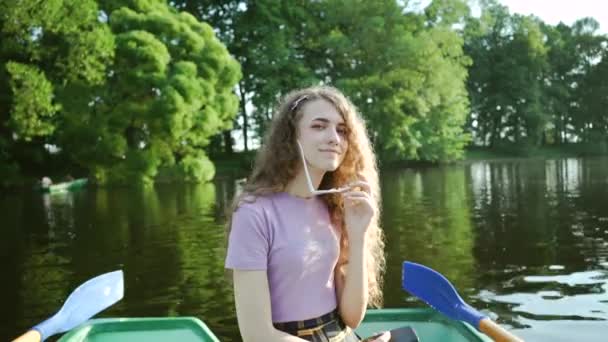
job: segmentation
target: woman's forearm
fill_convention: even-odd
[[[349,240],[349,258],[346,267],[344,289],[340,301],[340,313],[345,324],[354,329],[359,325],[365,315],[368,299],[368,284],[366,263],[365,250],[365,239],[360,240]]]

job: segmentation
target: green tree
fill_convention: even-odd
[[[94,87],[102,83],[107,71],[106,67],[113,55],[114,39],[107,25],[99,21],[97,4],[94,0],[73,1],[65,0],[39,1],[27,0],[16,2],[1,0],[0,5],[0,178],[4,184],[17,182],[22,174],[37,176],[49,172],[49,153],[48,146],[57,144],[57,132],[61,131],[64,123],[63,114],[73,109],[68,103],[78,97],[86,104],[91,98],[87,96]],[[89,110],[86,105],[79,108],[79,115],[85,115]]]
[[[549,118],[543,104],[543,78],[547,66],[546,59],[546,49],[538,18],[515,15],[511,16],[506,7],[498,4],[494,1],[483,2],[481,18],[469,18],[465,32],[465,50],[474,62],[469,71],[468,89],[470,95],[472,111],[469,123],[475,137],[476,143],[493,147],[508,144],[527,146],[535,146],[540,144]]]
[[[537,18],[530,16],[510,15],[506,7],[493,0],[483,0],[482,5],[482,14],[480,18],[468,18],[465,31],[465,49],[474,61],[468,82],[468,88],[471,100],[471,114],[468,120],[468,129],[473,133],[476,144],[494,147],[510,146],[523,153],[529,148],[549,144],[561,144],[571,142],[583,142],[595,149],[597,145],[605,150],[605,137],[603,82],[603,65],[606,47],[606,37],[597,33],[600,24],[590,18],[580,19],[571,26],[561,24],[554,26],[545,24]]]
[[[158,177],[194,181],[205,181],[213,178],[214,170],[203,149],[215,133],[231,127],[233,117],[237,110],[238,100],[232,91],[240,76],[239,65],[215,36],[210,26],[197,20],[188,13],[175,11],[163,1],[135,1],[103,1],[102,8],[108,15],[110,27],[116,38],[115,58],[106,82],[91,105],[91,115],[85,118],[75,117],[70,120],[62,142],[70,148],[70,152],[92,170],[95,177],[100,183],[149,183]]]
[[[4,182],[14,182],[20,174],[40,172],[46,175],[50,161],[61,160],[65,169],[70,170],[77,166],[90,173],[101,183],[149,183],[155,179],[166,178],[194,181],[209,180],[213,175],[213,166],[203,151],[211,137],[219,131],[230,128],[238,107],[238,99],[232,92],[240,77],[239,65],[215,36],[212,28],[184,12],[178,12],[161,0],[105,1],[86,1],[52,0],[41,4],[35,1],[23,1],[18,3],[0,2],[0,145],[1,176]]]
[[[606,136],[608,132],[606,122],[607,115],[606,110],[606,94],[602,92],[606,90],[606,61],[608,46],[608,38],[604,35],[598,35],[599,23],[592,18],[584,18],[574,23],[571,28],[572,32],[573,47],[576,55],[577,62],[571,72],[577,76],[572,91],[577,100],[576,105],[571,111],[573,131],[574,135],[582,141],[590,145],[599,146],[606,152]]]
[[[320,3],[316,12],[319,32],[313,32],[320,42],[306,59],[315,63],[318,77],[335,84],[349,95],[360,109],[367,120],[376,147],[383,160],[421,159],[428,160],[447,160],[460,158],[463,146],[468,142],[468,135],[463,133],[462,128],[468,112],[468,103],[465,85],[466,67],[469,62],[462,49],[463,42],[457,32],[451,30],[451,25],[459,21],[453,17],[441,16],[442,8],[448,6],[465,6],[461,1],[445,1],[433,2],[433,15],[404,14],[404,7],[393,1],[378,1],[337,0]],[[465,9],[457,18],[466,15]]]
[[[547,38],[549,69],[545,78],[547,86],[547,107],[552,115],[552,141],[559,144],[570,141],[582,140],[587,142],[600,141],[599,136],[601,130],[597,131],[602,125],[594,124],[594,117],[599,113],[603,113],[601,105],[602,82],[596,82],[593,78],[601,74],[601,63],[605,59],[606,43],[606,37],[598,34],[599,24],[592,18],[583,18],[574,23],[571,27],[561,24],[554,27],[546,25],[542,28]],[[594,127],[589,129],[589,124]],[[595,133],[587,134],[594,130]]]
[[[464,82],[468,60],[462,52],[462,40],[457,33],[451,30],[452,25],[462,22],[468,8],[463,1],[434,1],[428,15],[403,14],[405,6],[394,1],[331,0],[316,2],[289,0],[282,1],[228,2],[185,0],[175,2],[176,7],[191,11],[198,19],[212,20],[214,26],[224,29],[219,34],[242,65],[244,77],[239,84],[241,99],[241,121],[244,137],[253,133],[248,124],[253,124],[257,138],[262,135],[278,97],[293,88],[322,83],[333,84],[345,91],[360,108],[369,123],[370,131],[379,150],[386,159],[420,159],[437,160],[458,158],[469,138],[462,130],[468,104]]]
[[[548,51],[547,55],[549,67],[545,76],[544,81],[547,86],[545,95],[547,110],[552,114],[552,126],[550,129],[550,134],[545,141],[549,143],[562,144],[566,142],[569,133],[568,126],[571,125],[571,113],[577,100],[574,95],[573,89],[573,85],[579,83],[580,76],[574,72],[577,68],[578,59],[576,55],[575,45],[571,28],[561,23],[556,26],[544,25],[542,26],[544,33],[547,38],[547,45]]]
[[[608,49],[603,49],[601,59],[597,64],[590,67],[589,71],[582,80],[581,84],[580,99],[580,111],[582,115],[578,125],[584,127],[584,131],[583,140],[593,146],[596,152],[604,153],[608,152],[608,84],[606,81],[608,78]]]
[[[218,29],[218,35],[242,66],[243,77],[238,84],[238,92],[240,100],[239,122],[245,150],[249,150],[249,141],[262,136],[272,116],[272,112],[279,96],[292,89],[318,83],[312,69],[308,66],[302,50],[306,44],[304,34],[315,25],[306,9],[311,6],[306,1],[296,0],[218,1],[203,0],[180,0],[172,2],[175,7],[188,11],[200,20],[206,21]],[[227,148],[231,143],[224,132],[224,144]]]

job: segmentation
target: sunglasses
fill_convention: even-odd
[[[301,157],[303,164],[309,190],[312,195],[321,195],[335,193],[342,193],[350,190],[350,187],[332,188],[333,189],[319,190],[315,189],[312,183],[310,175],[307,167],[307,163],[305,158],[303,149],[301,144],[298,139],[297,142],[300,152]]]

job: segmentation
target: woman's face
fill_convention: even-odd
[[[343,118],[334,106],[326,100],[322,99],[316,99],[304,102],[301,110],[302,115],[298,124],[298,138],[304,151],[304,155],[310,167],[323,171],[333,171],[337,169],[343,160],[348,147],[347,134],[347,128]]]

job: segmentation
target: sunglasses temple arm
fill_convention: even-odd
[[[308,170],[306,161],[304,156],[304,152],[302,147],[299,141],[297,141],[298,146],[299,148],[302,161],[303,164],[306,177],[308,186],[310,192],[314,194],[318,191],[313,187],[310,175]]]

